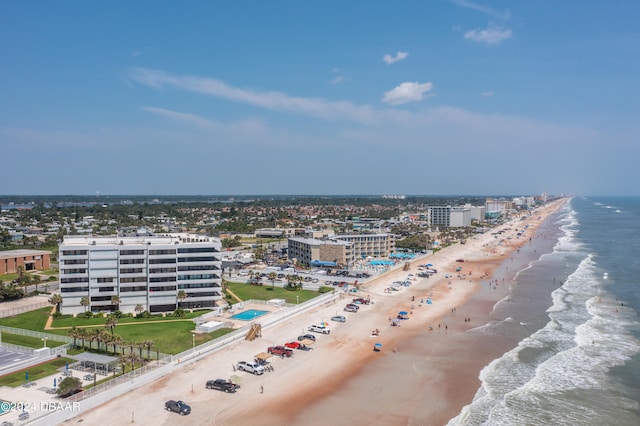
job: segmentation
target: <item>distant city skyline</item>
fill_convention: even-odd
[[[456,195],[511,194],[638,195],[639,119],[640,5],[637,1],[601,2],[525,2],[458,0],[375,2],[164,2],[5,2],[0,4],[1,68],[0,78],[0,195],[239,195],[300,194],[323,195]]]

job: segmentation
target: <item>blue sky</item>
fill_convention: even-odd
[[[429,1],[297,1],[173,2],[143,1],[81,2],[24,1],[0,3],[0,154],[3,159],[0,194],[248,194],[538,194],[542,192],[592,195],[637,195],[640,178],[638,133],[640,88],[640,3],[636,1],[539,1],[531,2],[437,0]]]

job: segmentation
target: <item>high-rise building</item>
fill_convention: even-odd
[[[60,291],[63,298],[61,312],[65,314],[75,314],[87,311],[112,311],[119,310],[126,313],[134,313],[139,304],[144,310],[154,313],[173,311],[178,307],[187,309],[216,307],[222,298],[221,281],[221,244],[220,239],[190,234],[171,234],[163,236],[125,237],[67,236],[59,248]]]

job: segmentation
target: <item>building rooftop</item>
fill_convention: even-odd
[[[50,255],[51,253],[50,251],[38,250],[19,249],[15,250],[0,251],[0,259],[4,259],[11,258],[26,256],[34,256],[47,254]]]

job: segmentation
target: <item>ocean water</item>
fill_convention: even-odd
[[[640,226],[640,198],[575,197],[547,222],[543,231],[554,246],[517,273],[510,295],[494,307],[491,323],[472,332],[489,335],[497,334],[511,338],[518,342],[515,348],[492,362],[480,372],[481,386],[472,401],[448,425],[640,425],[640,243],[638,238]]]

